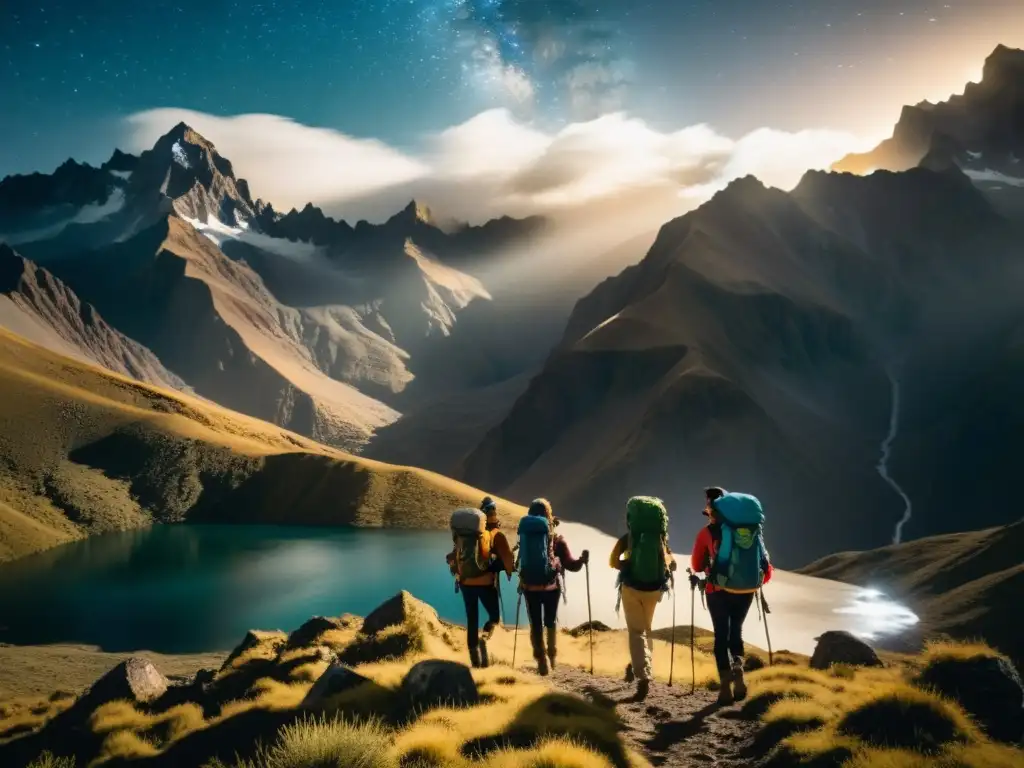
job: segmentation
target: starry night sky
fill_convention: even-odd
[[[69,155],[96,163],[105,158],[122,137],[124,117],[154,107],[182,107],[215,114],[270,113],[407,148],[425,133],[442,130],[493,106],[509,106],[519,118],[551,127],[620,108],[666,130],[706,122],[733,136],[764,125],[793,131],[817,126],[872,133],[889,127],[902,103],[945,96],[979,73],[984,56],[998,43],[1024,45],[1024,11],[1019,0],[792,0],[257,0],[248,3],[231,0],[1,0],[0,5],[0,174],[51,169]]]

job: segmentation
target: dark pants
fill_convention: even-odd
[[[499,599],[496,587],[492,586],[461,586],[461,592],[464,602],[467,620],[467,644],[470,649],[477,649],[479,642],[479,604],[483,604],[488,616],[488,621],[498,624],[500,620]]]
[[[544,656],[544,630],[546,626],[553,637],[557,619],[557,612],[561,593],[558,589],[547,591],[524,591],[527,606],[527,610],[530,626],[531,644],[535,658],[539,660]],[[549,650],[549,656],[554,657],[554,645]]]
[[[707,595],[707,606],[712,620],[714,631],[714,649],[716,661],[719,672],[728,671],[730,667],[730,653],[733,658],[742,658],[744,654],[744,645],[742,637],[743,624],[752,604],[755,593],[738,594],[715,590]]]
[[[541,627],[556,627],[557,612],[561,595],[558,589],[547,591],[524,591],[530,625],[539,631]]]

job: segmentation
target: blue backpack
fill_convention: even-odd
[[[714,585],[733,591],[746,592],[755,591],[761,587],[768,560],[768,554],[763,541],[762,528],[765,518],[760,501],[752,495],[740,493],[727,493],[712,502],[716,519],[720,524],[721,536],[716,559],[713,565],[711,574]]]
[[[553,551],[553,545],[549,523],[546,517],[531,515],[520,518],[518,529],[519,551],[519,564],[518,568],[520,583],[531,586],[545,586],[553,582],[557,576],[557,566]]]

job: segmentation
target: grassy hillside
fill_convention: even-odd
[[[1024,523],[1024,519],[1010,525],[978,531],[935,536],[864,552],[846,552],[825,557],[800,570],[804,574],[889,590],[910,602],[921,617],[927,631],[946,633],[955,638],[967,639],[981,637],[1018,662],[1024,659],[1024,638],[1018,622],[1006,621],[1007,616],[1016,614],[1024,587],[1024,564],[1020,561],[1024,546]]]
[[[483,492],[432,473],[356,458],[258,420],[232,412],[201,399],[155,388],[51,352],[0,329],[0,562],[94,533],[145,526],[154,522],[203,521],[443,528],[454,505],[477,504]],[[501,501],[498,508],[510,520],[523,510]]]
[[[510,665],[514,633],[500,628],[493,640],[492,667],[470,671],[480,697],[476,702],[416,703],[402,682],[415,662],[430,659],[464,662],[463,633],[409,594],[402,592],[368,617],[316,618],[291,633],[254,633],[219,667],[144,702],[117,698],[101,683],[80,697],[73,693],[0,701],[0,765],[24,766],[46,752],[57,753],[31,763],[32,768],[171,766],[178,768],[341,768],[644,768],[651,765],[736,765],[925,768],[956,765],[965,768],[1014,768],[1024,757],[1019,749],[993,741],[957,702],[929,691],[921,682],[932,665],[970,663],[995,656],[986,646],[933,645],[921,656],[888,656],[884,667],[860,668],[837,665],[826,671],[810,669],[806,658],[778,653],[775,666],[748,673],[749,698],[724,710],[713,705],[714,673],[707,637],[698,638],[696,691],[691,694],[687,649],[677,647],[676,689],[656,683],[647,702],[629,698],[629,688],[613,681],[627,658],[624,632],[598,632],[596,676],[587,675],[587,635],[583,632],[561,632],[559,668],[546,680],[533,675],[521,631],[516,668]],[[347,687],[315,700],[305,698],[333,661],[340,661],[358,676]],[[664,680],[667,644],[657,641],[655,668]]]

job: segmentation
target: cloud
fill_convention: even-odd
[[[432,173],[430,166],[377,140],[355,138],[330,129],[307,126],[285,117],[269,114],[248,114],[224,117],[179,108],[162,108],[136,113],[128,118],[130,147],[137,152],[152,147],[158,138],[179,122],[184,122],[215,143],[222,155],[232,160],[241,175],[247,178],[254,193],[279,205],[300,207],[310,200],[340,202],[359,199],[380,190],[415,181]]]
[[[505,108],[485,111],[467,121],[425,137],[419,151],[407,154],[376,140],[358,139],[329,129],[310,127],[276,115],[215,116],[181,109],[162,109],[136,114],[127,121],[134,149],[146,148],[179,121],[184,121],[208,138],[248,181],[254,194],[270,201],[281,211],[311,202],[348,219],[383,220],[415,196],[441,213],[473,222],[501,215],[559,214],[600,200],[603,210],[649,204],[654,194],[682,212],[737,178],[753,173],[767,184],[791,189],[808,168],[825,168],[848,152],[866,149],[864,142],[849,134],[815,129],[792,133],[763,128],[734,140],[703,124],[665,132],[620,111],[549,132],[518,120]]]

